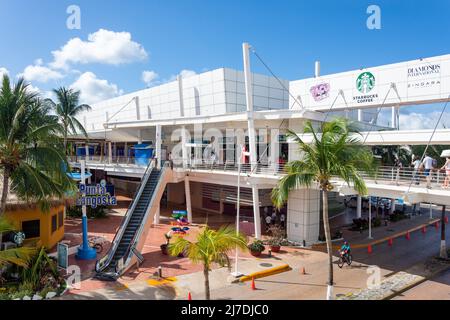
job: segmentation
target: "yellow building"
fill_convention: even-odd
[[[63,201],[54,201],[51,205],[50,210],[46,212],[42,212],[37,204],[30,204],[17,202],[13,203],[9,202],[7,205],[5,214],[9,221],[14,224],[16,228],[25,234],[25,243],[30,242],[36,242],[49,249],[55,246],[58,242],[62,240],[64,236],[64,224],[65,214],[64,209],[65,207]]]

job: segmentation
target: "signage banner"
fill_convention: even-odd
[[[57,265],[58,267],[63,269],[67,269],[68,265],[68,261],[69,261],[68,257],[68,253],[69,249],[68,245],[64,243],[58,243],[57,246]]]
[[[329,110],[335,100],[332,110],[357,109],[378,107],[382,105],[386,107],[393,106],[421,104],[448,101],[450,94],[450,54],[440,56],[357,70],[294,81],[290,81],[290,92],[306,109],[317,110]],[[296,103],[291,96],[290,106]]]

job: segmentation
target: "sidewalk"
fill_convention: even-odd
[[[121,282],[113,283],[112,285],[95,290],[87,291],[80,291],[72,290],[71,294],[60,297],[61,300],[109,299],[114,300],[170,300],[177,299],[186,300],[189,292],[197,299],[204,299],[204,278],[203,271],[193,273],[159,279],[154,277],[144,280],[127,282],[124,278]],[[255,259],[242,258],[239,262],[239,271],[244,274],[249,274],[260,271],[267,270],[285,264],[282,260],[273,258]],[[213,269],[210,273],[210,287],[211,291],[219,289],[233,285],[232,281],[236,279],[227,268]],[[245,284],[233,284],[236,286]],[[232,267],[231,271],[235,271]]]

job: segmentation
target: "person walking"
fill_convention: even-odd
[[[444,165],[441,168],[441,170],[445,170],[445,177],[443,185],[443,188],[447,189],[449,187],[450,179],[450,157],[446,157],[446,161]]]
[[[421,164],[419,157],[415,156],[412,163],[413,169],[414,169],[413,174],[413,180],[416,185],[419,185],[420,183],[420,179],[419,172]]]
[[[168,154],[168,159],[171,170],[173,170],[173,163],[172,154],[170,151]]]
[[[431,189],[431,177],[433,166],[434,159],[432,158],[427,154],[426,155],[424,159],[423,158],[422,164],[424,168],[424,174],[426,178],[427,183],[426,187],[429,189]]]
[[[285,228],[285,214],[283,213],[281,213],[280,218],[280,224],[283,229]]]

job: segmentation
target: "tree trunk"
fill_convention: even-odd
[[[3,176],[3,185],[1,198],[0,203],[0,216],[2,216],[5,212],[6,202],[8,194],[9,188],[9,180],[10,174],[9,170],[5,168]]]
[[[332,245],[330,228],[328,210],[328,193],[326,190],[322,190],[323,206],[323,217],[324,229],[326,241],[327,251],[329,260],[328,269],[328,275],[327,296],[327,300],[333,300],[333,283],[334,285],[333,276],[333,252]]]
[[[204,266],[204,270],[203,270],[205,281],[204,280],[205,292],[205,298],[206,300],[210,300],[210,296],[209,279],[209,270],[207,266]]]
[[[445,218],[446,208],[445,204],[442,208],[441,223],[441,234],[440,253],[440,257],[444,259],[447,259],[448,257],[446,246],[446,241],[445,222]]]

